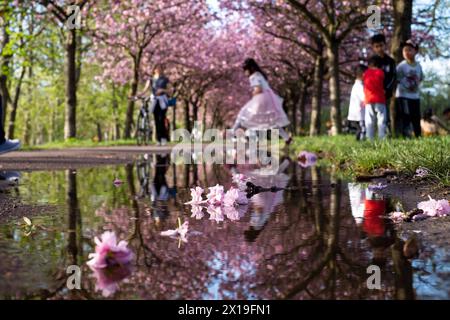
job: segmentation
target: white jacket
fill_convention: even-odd
[[[365,97],[364,93],[363,80],[356,80],[353,86],[351,93],[350,103],[347,120],[352,121],[364,121],[365,117],[365,112],[364,103]]]

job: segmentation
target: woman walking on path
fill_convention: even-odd
[[[149,80],[146,84],[141,95],[145,95],[146,92],[151,88],[152,97],[151,102],[150,109],[150,113],[153,113],[155,123],[157,140],[159,145],[166,145],[169,138],[169,133],[167,129],[166,122],[166,115],[169,104],[168,95],[168,90],[169,80],[164,74],[164,70],[162,65],[157,65],[154,70],[153,79]]]
[[[283,99],[274,93],[269,84],[266,76],[254,59],[247,59],[244,63],[243,68],[250,81],[250,84],[253,90],[253,97],[240,111],[233,127],[234,131],[241,127],[254,130],[265,130],[278,129],[280,135],[288,145],[293,140],[283,128],[289,125],[290,122],[283,108]]]

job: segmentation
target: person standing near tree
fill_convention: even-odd
[[[169,80],[164,74],[164,69],[162,65],[157,65],[154,69],[153,75],[152,79],[148,80],[143,91],[140,95],[144,95],[151,87],[152,95],[150,109],[150,113],[153,113],[154,117],[158,145],[166,145],[169,138],[169,133],[166,124],[166,115],[169,104],[168,94],[168,90]]]
[[[349,110],[347,119],[356,129],[356,140],[360,141],[364,140],[366,131],[365,128],[365,99],[363,81],[363,75],[367,68],[363,65],[359,65],[357,73],[355,82],[352,88],[350,100]]]
[[[382,34],[377,34],[371,37],[371,44],[372,50],[376,56],[380,57],[381,69],[383,69],[385,76],[384,82],[384,86],[386,101],[386,110],[387,114],[386,119],[386,128],[389,129],[390,125],[390,114],[389,110],[390,102],[393,96],[396,83],[396,65],[395,60],[386,53],[386,37]]]
[[[411,40],[407,40],[403,45],[403,56],[405,60],[400,63],[397,68],[397,89],[396,93],[397,111],[397,122],[399,126],[399,132],[401,132],[404,137],[411,137],[411,126],[416,137],[421,137],[421,127],[420,122],[421,118],[420,99],[420,84],[423,80],[423,72],[420,63],[416,61],[416,56],[420,47]]]
[[[5,138],[5,132],[3,127],[0,122],[0,154],[5,154],[3,153],[11,152],[17,150],[21,147],[21,144],[19,140],[10,140]],[[3,112],[2,97],[0,94],[0,121],[3,121],[3,116],[4,118]]]
[[[368,68],[363,76],[363,80],[365,100],[365,121],[367,136],[368,140],[374,140],[375,136],[375,127],[378,126],[378,137],[381,139],[385,138],[386,134],[386,119],[387,115],[386,108],[386,99],[384,89],[384,73],[381,67],[382,67],[381,58],[375,55],[368,60]]]

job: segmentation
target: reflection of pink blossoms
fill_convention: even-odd
[[[310,167],[315,165],[317,161],[317,156],[316,154],[305,151],[302,151],[298,156],[298,162],[301,167],[305,168]]]
[[[225,220],[224,219],[223,208],[220,206],[209,206],[207,209],[207,211],[210,215],[210,220],[213,220],[217,222],[221,222]]]
[[[242,174],[233,174],[232,179],[232,181],[237,187],[240,191],[245,191],[247,187],[246,185],[249,180],[247,177]]]
[[[432,217],[439,217],[443,216],[450,215],[450,206],[449,201],[444,199],[440,200],[435,200],[430,197],[429,196],[430,200],[426,201],[420,202],[417,207],[425,212],[424,213],[424,214]]]
[[[219,185],[214,186],[216,187],[210,187],[209,189],[210,191],[207,197],[208,204],[215,206],[217,206],[222,205],[222,204],[224,200],[224,187]]]
[[[128,265],[119,265],[101,269],[94,268],[90,268],[94,271],[94,276],[96,279],[96,291],[102,291],[102,295],[105,297],[108,297],[115,293],[118,290],[120,282],[131,274],[131,267]]]
[[[119,265],[124,265],[128,263],[132,260],[133,256],[132,252],[127,247],[127,241],[120,241],[118,244],[115,233],[110,231],[107,231],[102,234],[101,239],[95,238],[96,247],[95,249],[95,253],[88,254],[90,259],[87,263],[90,267],[97,268],[105,268],[110,266]]]
[[[233,206],[227,206],[224,208],[225,214],[229,220],[234,221],[236,221],[240,219],[240,215],[238,210]]]
[[[204,207],[197,205],[192,205],[191,210],[191,214],[192,212],[191,218],[197,218],[195,219],[200,220],[204,217],[203,208]]]
[[[202,188],[197,186],[197,187],[191,189],[191,194],[192,200],[186,203],[186,204],[195,205],[199,205],[206,202],[208,200],[203,200],[202,195],[204,191]]]
[[[225,206],[229,206],[231,207],[237,205],[235,204],[242,205],[248,204],[248,200],[245,193],[236,188],[232,187],[226,192],[224,199],[224,204]]]
[[[190,222],[186,221],[181,225],[180,219],[179,221],[179,226],[178,228],[173,230],[169,230],[161,232],[161,236],[176,237],[180,236],[179,237],[181,240],[182,241],[186,243],[188,242],[186,237],[189,227],[189,223]]]

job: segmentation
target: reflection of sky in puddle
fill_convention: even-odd
[[[209,283],[205,284],[209,292],[201,298],[206,299],[220,300],[227,299],[233,300],[240,299],[256,300],[256,298],[249,290],[250,284],[243,282],[243,275],[250,277],[254,275],[256,267],[255,264],[247,260],[238,260],[233,263],[229,259],[229,255],[225,253],[215,252],[213,258],[208,263],[212,272],[212,277]],[[228,290],[219,291],[222,286],[229,287],[229,284],[236,284],[231,286],[231,290],[236,286],[240,286],[240,289],[245,297],[238,297],[235,292]],[[237,262],[239,264],[239,268],[235,267]]]
[[[139,253],[135,272],[119,285],[119,289],[113,297],[123,299],[132,297],[155,299],[173,298],[214,299],[269,299],[280,293],[288,291],[292,284],[305,278],[319,265],[332,235],[334,215],[339,217],[337,247],[353,260],[363,265],[371,261],[373,251],[362,234],[365,199],[374,195],[366,190],[366,185],[339,183],[332,188],[327,170],[318,168],[302,168],[293,162],[276,175],[260,175],[246,168],[237,168],[239,172],[247,173],[257,185],[267,187],[276,186],[293,190],[276,193],[263,193],[255,196],[236,222],[225,217],[223,222],[209,221],[210,216],[204,208],[202,220],[191,216],[190,207],[183,204],[190,199],[189,188],[199,183],[203,188],[220,183],[229,188],[233,168],[219,167],[156,165],[142,162],[138,165],[114,166],[73,171],[39,172],[24,172],[17,193],[24,203],[49,205],[48,213],[30,217],[36,224],[45,226],[48,230],[36,232],[32,237],[25,237],[20,227],[13,221],[0,225],[0,297],[9,297],[14,294],[19,298],[45,297],[38,290],[57,291],[56,297],[68,297],[69,291],[57,289],[65,280],[65,267],[73,263],[83,265],[86,276],[84,285],[94,298],[101,294],[95,291],[94,279],[85,265],[88,254],[94,250],[92,238],[107,230],[115,230],[121,239],[130,239],[130,247]],[[367,292],[363,287],[355,288],[354,283],[364,284],[367,276],[354,265],[343,268],[340,254],[336,261],[330,261],[322,272],[317,274],[307,288],[321,298],[329,297],[366,299],[380,298],[376,292]],[[438,248],[431,259],[414,260],[414,284],[418,298],[437,298],[448,299],[450,266],[446,249]],[[160,231],[176,228],[178,216],[191,224],[187,242],[178,248],[177,240],[160,238]],[[391,299],[395,283],[392,278],[382,285],[390,288],[383,298]],[[337,272],[335,285],[328,286],[329,272]],[[117,177],[124,183],[118,187],[112,184]],[[392,273],[392,262],[388,256],[388,273]],[[73,211],[70,204],[75,198],[78,207]],[[326,269],[333,265],[341,266],[339,271]],[[76,190],[69,191],[70,182],[75,182]],[[153,283],[159,281],[164,284],[162,290]],[[302,293],[299,297],[304,299],[311,296]],[[145,282],[137,275],[145,275]]]
[[[417,295],[419,299],[448,299],[450,290],[450,264],[448,250],[443,248],[434,249],[431,257],[413,261],[413,267],[416,271],[414,274],[414,282]]]

